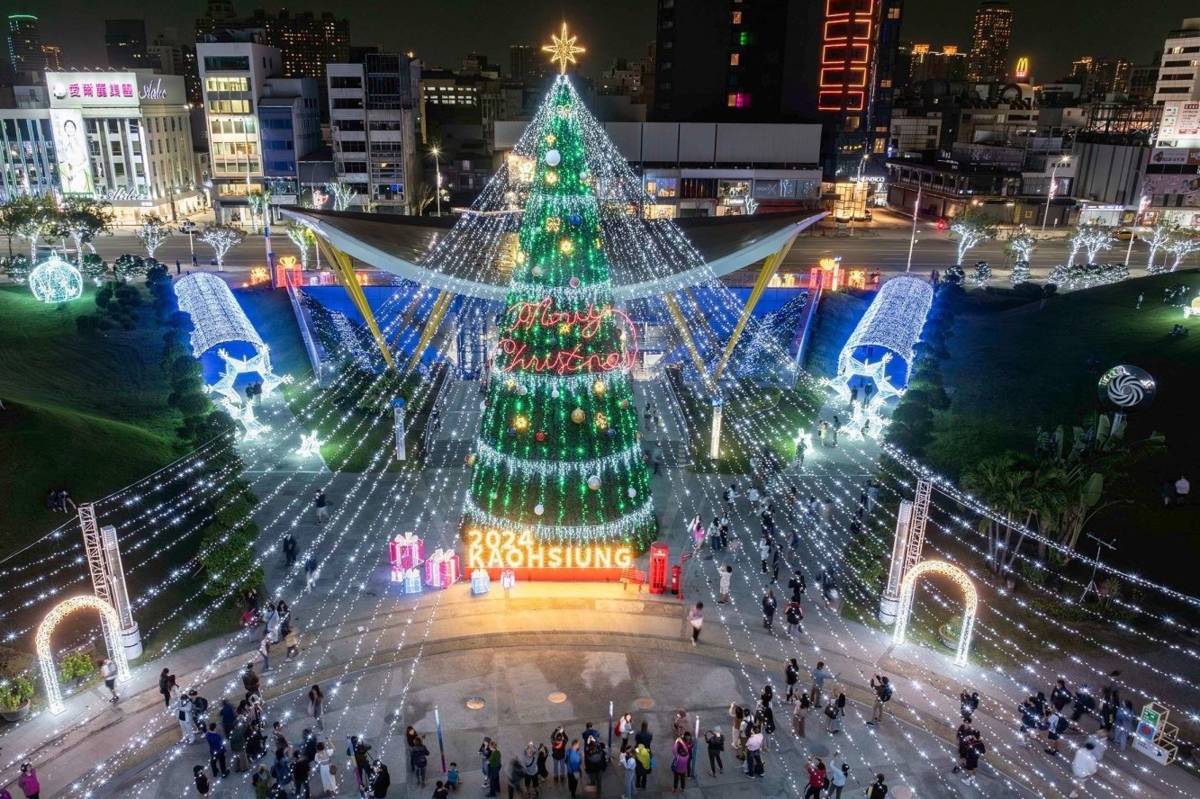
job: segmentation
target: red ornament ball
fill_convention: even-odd
[[[547,438],[547,435],[545,431],[537,431],[535,434],[535,438],[537,442],[545,442]]]

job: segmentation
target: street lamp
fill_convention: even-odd
[[[1047,223],[1050,203],[1056,192],[1056,187],[1055,178],[1057,170],[1060,166],[1069,165],[1070,155],[1062,157],[1061,161],[1056,161],[1052,168],[1049,188],[1047,192],[1047,196],[1041,229],[1044,234]]]
[[[435,178],[436,186],[435,190],[436,208],[436,216],[441,217],[440,205],[441,185],[442,183],[440,171],[440,149],[435,146],[430,151],[435,160]]]

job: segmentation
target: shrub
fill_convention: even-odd
[[[3,270],[6,275],[15,282],[20,283],[25,283],[32,268],[28,257],[20,254],[16,254],[4,260],[3,266]]]
[[[62,660],[59,667],[61,679],[65,682],[84,679],[92,674],[95,670],[95,664],[89,654],[85,652],[73,652],[66,655]]]
[[[31,680],[24,676],[13,676],[0,682],[0,709],[15,710],[31,700],[34,694],[34,686]]]

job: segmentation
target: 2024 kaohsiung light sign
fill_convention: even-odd
[[[512,569],[520,579],[579,580],[617,579],[622,571],[633,566],[636,553],[632,545],[616,542],[585,542],[545,541],[535,538],[531,531],[517,532],[471,527],[464,532],[465,550],[465,574],[480,569],[488,571],[496,580],[500,571]]]

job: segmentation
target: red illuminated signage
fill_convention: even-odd
[[[818,92],[818,109],[822,111],[861,111],[865,109],[866,91],[871,53],[875,7],[875,0],[826,0],[826,13]]]

